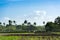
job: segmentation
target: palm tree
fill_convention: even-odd
[[[29,22],[26,24],[31,25],[31,23]]]
[[[45,21],[43,21],[43,24],[45,24]]]
[[[25,23],[21,24],[24,25],[24,24]]]
[[[34,25],[36,25],[36,22],[34,22]]]
[[[27,20],[26,21],[25,19],[24,24],[27,24]]]
[[[2,24],[0,21],[0,26]]]
[[[9,25],[12,25],[12,21],[10,19],[9,21]]]
[[[13,22],[16,26],[16,21],[14,21]]]
[[[2,24],[5,26],[5,23]]]
[[[60,17],[58,16],[55,20],[54,22],[58,24],[60,24]]]

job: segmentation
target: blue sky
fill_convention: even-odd
[[[16,20],[17,24],[20,24],[24,22],[24,20],[28,20],[28,22],[32,22],[30,23],[36,22],[38,26],[39,25],[43,25],[43,21],[47,22],[50,21],[54,21],[55,18],[59,16],[60,16],[60,1],[58,0],[0,0],[0,21],[3,22],[8,23],[8,21],[9,19],[14,20]]]

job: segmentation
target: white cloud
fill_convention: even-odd
[[[3,23],[4,21],[7,25],[8,24],[8,20],[10,20],[14,21],[15,19],[17,25],[18,24],[22,24],[24,20],[25,19],[19,16],[18,16],[14,18],[4,17],[3,17],[1,21]]]
[[[12,18],[11,19],[12,21],[12,19],[16,21],[18,25],[19,24],[21,24],[25,21],[23,20],[27,20],[27,21],[32,23],[32,25],[34,21],[35,23],[36,21],[37,25],[43,25],[43,21],[47,22],[48,21],[54,21],[53,17],[54,18],[53,16],[48,16],[50,15],[46,16],[47,14],[46,13],[48,12],[44,11],[36,11],[31,14],[24,14],[23,16],[19,16]],[[3,22],[8,23],[8,19],[9,21],[10,19],[9,17],[4,17],[2,21]]]
[[[0,22],[7,24],[8,24],[8,20],[10,20],[10,18],[8,17],[4,17],[0,19]]]
[[[36,25],[43,25],[43,21],[45,21],[46,13],[48,12],[41,10],[37,10],[39,11],[33,11],[32,14],[29,15],[25,14],[24,17],[26,19],[30,22],[32,23],[35,22],[38,24]]]
[[[36,10],[38,11],[34,11],[34,15],[35,15],[33,18],[34,21],[37,22],[37,25],[43,25],[43,21],[47,21],[45,20],[46,18],[45,19],[47,12],[43,10]]]
[[[36,11],[36,13],[40,13],[40,11]]]
[[[5,20],[10,20],[10,18],[8,17],[4,17]]]
[[[35,15],[41,15],[39,16],[46,15],[47,12],[43,10],[39,10],[41,11],[38,10],[34,12],[37,14]]]
[[[2,22],[6,22],[4,23],[8,24],[8,20],[10,20],[10,18],[8,17],[4,17],[2,21]]]
[[[26,14],[23,15],[25,19],[26,18],[29,16]]]
[[[50,21],[54,22],[54,21],[56,17],[52,16],[47,16],[46,19],[46,21]]]
[[[34,17],[35,20],[39,18],[38,17]]]

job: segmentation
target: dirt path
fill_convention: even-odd
[[[41,33],[30,34],[26,34],[14,33],[0,33],[0,36],[60,36],[60,34],[46,34],[44,33],[45,34]]]

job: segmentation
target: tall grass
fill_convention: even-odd
[[[0,36],[0,40],[60,40],[60,36]]]

